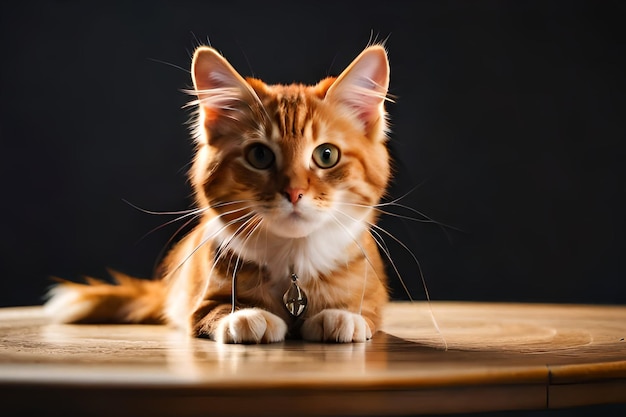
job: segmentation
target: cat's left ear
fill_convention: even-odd
[[[325,99],[339,104],[355,115],[362,124],[367,136],[372,137],[379,137],[383,136],[386,129],[386,123],[384,103],[387,98],[390,71],[386,52],[383,46],[375,45],[367,48],[347,67],[328,89]]]

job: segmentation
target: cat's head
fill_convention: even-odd
[[[257,79],[241,77],[219,53],[208,47],[200,47],[195,52],[191,68],[199,112],[196,128],[197,150],[191,176],[198,203],[203,207],[211,206],[232,229],[250,233],[252,229],[258,227],[276,236],[291,238],[304,237],[321,228],[349,227],[353,222],[372,221],[374,214],[371,206],[377,204],[384,193],[390,176],[389,156],[386,147],[386,115],[384,107],[389,81],[389,67],[386,52],[381,45],[367,47],[337,78],[327,78],[312,86],[299,85],[268,85]]]

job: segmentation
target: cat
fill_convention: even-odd
[[[198,216],[198,224],[170,250],[162,262],[154,280],[137,279],[115,272],[115,285],[89,278],[85,284],[64,281],[51,288],[45,309],[54,321],[64,323],[166,323],[183,329],[191,336],[212,339],[221,343],[272,343],[295,337],[318,342],[365,342],[380,328],[382,311],[389,298],[385,268],[372,230],[377,219],[376,206],[385,194],[391,176],[390,159],[387,147],[388,124],[385,103],[388,97],[390,67],[384,45],[368,45],[338,77],[327,77],[315,85],[269,85],[256,78],[243,78],[219,52],[208,46],[197,47],[192,59],[193,105],[197,107],[194,136],[197,149],[189,175],[198,209],[188,214]]]

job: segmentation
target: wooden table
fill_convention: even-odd
[[[0,400],[4,416],[36,411],[51,415],[130,415],[175,416],[216,415],[230,416],[397,415],[524,409],[535,410],[597,404],[626,403],[626,307],[616,306],[460,303],[435,302],[430,305],[449,348],[445,351],[442,339],[433,326],[427,303],[392,303],[386,311],[384,330],[364,344],[317,344],[295,341],[263,346],[221,345],[205,340],[190,340],[166,326],[114,325],[49,325],[40,307],[0,309]]]

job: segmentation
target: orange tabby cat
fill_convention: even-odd
[[[45,309],[59,322],[169,323],[184,329],[191,335],[228,343],[271,343],[298,336],[310,341],[361,342],[371,338],[381,323],[381,311],[388,298],[384,266],[370,230],[377,218],[375,207],[384,193],[390,176],[389,156],[386,147],[386,114],[384,108],[389,80],[389,67],[384,47],[376,45],[367,48],[336,78],[327,78],[315,85],[268,85],[257,79],[243,79],[221,55],[210,47],[199,47],[193,56],[192,73],[198,109],[196,133],[197,150],[190,174],[198,207],[199,224],[164,258],[157,281],[141,280],[114,273],[117,286],[90,279],[87,285],[65,282],[53,288]]]

